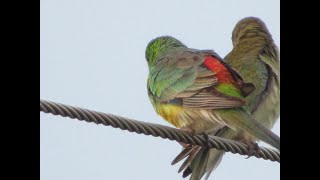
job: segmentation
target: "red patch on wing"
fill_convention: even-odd
[[[219,83],[234,83],[234,80],[231,74],[225,66],[217,59],[211,56],[206,56],[204,63],[205,66],[212,71],[215,72]]]

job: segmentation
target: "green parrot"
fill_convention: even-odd
[[[180,128],[195,134],[207,134],[219,132],[225,127],[227,127],[238,133],[248,134],[267,143],[280,150],[280,138],[253,118],[249,110],[250,109],[244,98],[255,90],[254,84],[249,83],[245,83],[241,76],[233,69],[225,63],[214,51],[208,50],[198,50],[189,48],[177,39],[169,36],[162,36],[151,41],[146,48],[146,58],[149,68],[149,73],[147,85],[148,93],[151,102],[156,112],[175,127]],[[253,141],[243,141],[249,145],[255,144]]]
[[[241,75],[245,82],[250,82],[257,88],[248,96],[244,98],[248,109],[251,113],[252,117],[265,127],[271,129],[279,118],[280,114],[280,59],[278,49],[274,43],[272,37],[264,23],[259,18],[253,17],[248,17],[239,21],[232,32],[233,49],[224,59],[225,62],[233,68]],[[206,179],[210,176],[211,172],[218,166],[222,159],[224,152],[211,148],[203,148],[199,147],[186,147],[173,162],[173,165],[183,158],[189,156],[180,169],[180,171],[187,166],[182,177],[186,177],[191,174],[191,180],[200,179],[206,173]],[[241,139],[245,141],[255,141],[259,139],[246,132],[235,131],[228,127],[223,127],[225,128],[211,134],[229,139],[237,140]]]

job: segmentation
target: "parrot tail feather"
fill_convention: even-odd
[[[183,170],[191,163],[194,158],[198,153],[201,149],[203,147],[199,146],[194,146],[193,150],[192,151],[189,155],[188,157],[183,163],[179,169],[178,172],[179,173]]]
[[[223,112],[219,114],[227,122],[237,128],[249,133],[250,134],[255,137],[271,145],[279,150],[280,150],[280,137],[264,126],[256,120],[250,115],[243,111],[235,110],[230,110],[226,111],[223,111]]]
[[[184,148],[178,155],[171,163],[171,165],[174,165],[179,162],[183,159],[190,155],[190,154],[192,151],[196,146],[188,146]]]
[[[221,161],[224,154],[224,151],[218,150],[214,148],[211,148],[203,147],[196,145],[192,145],[194,146],[185,146],[184,148],[178,156],[173,160],[172,165],[177,163],[183,159],[187,157],[187,158],[183,163],[179,169],[179,174],[182,170],[184,172],[183,173],[182,177],[185,178],[191,175],[190,180],[200,180],[206,173],[205,179],[209,179],[208,178],[213,171],[217,168]],[[211,135],[221,136],[225,137],[224,136],[226,135],[222,133],[225,133],[228,128],[223,128],[218,131],[215,133],[208,134]]]
[[[183,178],[187,177],[191,174],[190,180],[200,180],[206,173],[205,179],[208,179],[210,175],[216,168],[220,163],[224,154],[224,151],[221,151],[214,148],[202,148],[201,146],[201,148],[196,155],[191,161],[188,167],[184,170],[183,174]]]

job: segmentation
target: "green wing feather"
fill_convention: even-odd
[[[150,71],[148,84],[150,93],[153,95],[155,100],[162,102],[166,102],[180,97],[183,106],[191,108],[212,109],[239,107],[244,105],[245,103],[240,95],[236,97],[231,95],[242,93],[237,88],[228,88],[227,92],[224,87],[218,84],[218,79],[215,72],[211,71],[202,65],[206,55],[213,55],[208,53],[208,51],[202,52],[194,52],[190,50],[185,50],[187,51],[177,53],[173,52],[167,54],[163,57],[161,57]]]
[[[277,47],[273,44],[266,44],[266,47],[264,48],[264,52],[259,56],[261,61],[262,61],[266,64],[271,68],[273,73],[275,73],[277,78],[280,78],[280,72],[279,51]],[[271,47],[268,47],[269,46]]]

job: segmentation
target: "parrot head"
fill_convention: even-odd
[[[186,47],[183,43],[176,39],[170,36],[160,36],[162,37],[158,37],[149,42],[149,43],[146,49],[146,54],[145,54],[149,67],[153,66],[162,54],[166,53],[171,50],[173,50],[177,48],[186,48]]]
[[[246,17],[238,22],[235,27],[232,33],[232,37],[233,45],[237,44],[239,40],[241,40],[243,37],[248,38],[252,38],[261,37],[270,38],[271,36],[264,22],[258,18],[256,17]]]

